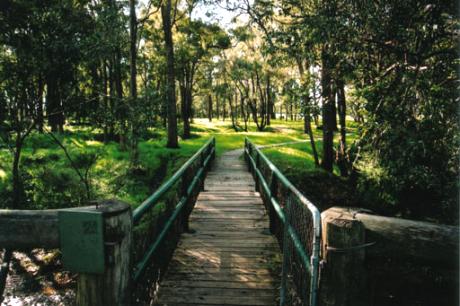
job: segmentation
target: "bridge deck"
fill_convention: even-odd
[[[190,228],[196,232],[192,234],[183,234],[164,278],[160,285],[158,305],[167,306],[182,305],[276,305],[278,286],[273,271],[276,265],[275,255],[280,253],[274,237],[269,235],[268,220],[259,194],[254,191],[254,182],[243,160],[239,159],[242,151],[233,151],[225,154],[215,161],[213,170],[209,172],[205,182],[205,191],[200,194],[194,210],[190,217]]]

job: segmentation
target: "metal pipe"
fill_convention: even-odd
[[[321,216],[319,210],[304,196],[254,144],[246,137],[245,140],[245,153],[252,167],[256,182],[260,179],[263,188],[269,198],[272,205],[286,229],[294,244],[296,250],[299,254],[303,262],[310,273],[310,305],[315,306],[317,302],[318,279],[319,267],[319,256],[321,240]],[[307,254],[306,254],[299,238],[292,226],[287,222],[283,211],[273,195],[261,172],[257,167],[257,164],[252,157],[250,153],[253,149],[256,151],[258,162],[261,158],[273,173],[280,181],[288,189],[299,199],[301,203],[305,205],[311,213],[313,222],[313,238],[312,253],[309,260]],[[284,294],[283,290],[280,294]],[[285,302],[283,298],[281,302]]]
[[[133,220],[134,224],[137,224],[145,213],[155,206],[159,199],[179,180],[187,169],[201,154],[210,144],[214,144],[214,137],[213,137],[207,141],[206,144],[201,147],[185,164],[181,166],[179,170],[169,179],[164,184],[133,211]]]

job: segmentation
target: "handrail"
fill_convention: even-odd
[[[196,161],[196,160],[209,145],[212,144],[212,147],[215,148],[215,139],[216,138],[212,137],[185,163],[181,166],[177,172],[166,182],[161,186],[150,196],[133,211],[133,220],[134,224],[137,224],[145,213],[150,210],[165,193],[181,178],[184,173],[192,163]]]
[[[321,235],[321,216],[319,211],[279,170],[248,138],[245,138],[245,148],[244,153],[250,167],[254,171],[253,175],[256,176],[256,187],[258,182],[257,177],[259,178],[263,188],[273,208],[286,229],[285,234],[292,240],[295,249],[303,263],[310,273],[310,305],[315,306],[317,299],[319,264],[319,258]],[[306,206],[312,215],[313,225],[313,240],[312,253],[309,259],[297,232],[288,221],[283,209],[279,204],[273,191],[273,179],[275,178],[280,181],[282,185],[294,194],[301,203]],[[269,168],[271,172],[271,186],[269,186],[258,166],[261,159]],[[281,288],[281,297],[280,304],[284,306],[286,291],[284,279]],[[253,151],[256,153],[257,163],[251,155]],[[283,270],[283,279],[286,276]]]
[[[141,259],[134,267],[133,281],[137,281],[142,274],[151,258],[163,241],[174,222],[188,201],[198,183],[203,182],[204,178],[203,176],[210,162],[215,156],[215,138],[212,137],[183,165],[180,168],[170,179],[161,186],[148,198],[138,207],[133,211],[133,219],[134,225],[138,224],[143,216],[149,211],[153,209],[163,195],[170,190],[173,185],[181,178],[189,167],[199,158],[201,158],[201,166],[196,172],[192,181],[177,204],[172,214],[165,224],[159,235]],[[203,156],[204,152],[208,155]]]

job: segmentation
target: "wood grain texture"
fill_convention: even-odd
[[[130,205],[116,200],[108,200],[100,203],[99,210],[103,212],[104,218],[104,241],[106,248],[106,266],[104,274],[99,275],[93,274],[80,274],[77,281],[77,289],[76,306],[93,305],[130,305],[130,297],[129,293],[131,274],[130,266],[132,235],[132,214]]]
[[[279,249],[275,238],[269,234],[267,216],[260,195],[254,191],[254,182],[238,152],[229,152],[216,160],[213,169],[207,176],[203,192],[199,195],[195,208],[190,217],[190,226],[193,232],[183,234],[165,276],[160,284],[159,297],[155,304],[164,306],[185,305],[277,305],[279,282],[274,276],[279,260]]]

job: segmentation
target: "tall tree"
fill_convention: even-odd
[[[168,134],[167,147],[172,148],[178,148],[177,124],[176,111],[175,67],[174,54],[174,47],[172,31],[172,20],[171,16],[172,12],[172,0],[164,0],[161,5],[162,26],[163,30],[166,52],[167,72],[166,85],[165,87],[167,104],[168,130]]]

